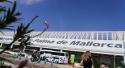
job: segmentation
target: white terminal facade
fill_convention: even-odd
[[[124,52],[125,35],[125,31],[47,31],[45,32],[41,35],[31,39],[32,46],[31,44],[30,46],[43,48],[55,49],[60,50],[73,51],[78,53],[81,52],[89,51],[96,54],[113,55],[124,56],[125,50]],[[4,34],[4,35],[0,33],[0,42],[5,44],[6,43],[10,43],[8,42],[12,41],[12,36],[13,38],[14,33],[13,32],[9,32],[5,31]],[[38,34],[41,32],[33,32],[29,35],[33,36]],[[11,38],[11,39],[5,39],[7,38]]]
[[[37,47],[41,49],[45,48],[50,49],[64,51],[70,53],[68,54],[75,53],[76,57],[76,61],[79,62],[80,62],[80,59],[83,52],[88,51],[92,52],[96,59],[100,61],[101,62],[99,63],[104,62],[110,65],[114,64],[114,68],[115,66],[115,59],[116,61],[115,57],[121,57],[122,59],[122,60],[117,59],[119,60],[117,61],[123,61],[124,58],[124,63],[125,61],[125,32],[123,31],[47,31],[43,33],[43,34],[33,38],[31,38],[30,42],[31,40],[32,45],[30,45],[28,46]],[[0,35],[0,43],[5,44],[7,44],[11,42],[13,38],[14,32],[10,32],[4,31],[4,36],[1,32]],[[34,32],[30,33],[30,35],[31,37],[40,33],[41,32]],[[17,43],[14,44],[17,45]],[[112,58],[113,56],[114,58],[114,59]]]

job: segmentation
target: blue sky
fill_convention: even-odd
[[[28,22],[31,18],[37,15],[40,17],[36,20],[34,22],[31,27],[32,28],[40,32],[41,28],[44,28],[43,23],[43,22],[46,18],[48,20],[49,28],[48,30],[51,31],[118,31],[116,30],[121,31],[125,30],[125,0],[17,0],[17,10],[22,12],[22,17],[24,22]]]

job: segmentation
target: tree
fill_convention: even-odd
[[[0,30],[6,29],[11,30],[15,30],[11,28],[14,26],[9,26],[9,25],[18,21],[20,19],[16,17],[21,15],[22,14],[18,12],[14,12],[16,11],[16,1],[15,3],[14,1],[13,6],[12,8],[8,7],[9,8],[0,6],[1,10],[0,8],[1,11],[0,12],[3,13],[1,17],[0,18]],[[32,28],[30,31],[29,27],[32,22],[32,20],[30,23],[26,24],[26,25],[21,23],[17,28],[15,32],[17,33],[15,34],[12,42],[4,49],[0,52],[0,54],[4,52],[6,50],[10,49],[10,47],[15,41],[19,41],[20,39],[20,44],[24,43],[25,42],[26,43],[29,39],[28,35],[26,34],[32,32],[33,30]],[[0,2],[7,2],[7,0],[1,0]],[[24,41],[21,41],[22,40]]]
[[[16,48],[20,49],[22,47],[26,46],[30,44],[30,38],[33,38],[42,34],[48,29],[48,26],[46,22],[45,23],[46,26],[41,33],[38,34],[31,37],[30,34],[33,30],[34,32],[34,29],[31,29],[29,28],[30,26],[33,22],[38,16],[36,16],[32,19],[31,20],[30,22],[26,24],[21,23],[17,22],[20,20],[19,16],[20,18],[21,14],[20,12],[16,12],[16,1],[12,2],[7,0],[0,0],[0,3],[11,3],[12,5],[12,7],[7,7],[0,5],[0,33],[4,34],[5,33],[1,31],[7,29],[8,30],[12,30],[14,32],[13,41],[8,45],[1,51],[0,52],[1,55],[4,51],[14,49],[18,49]],[[13,48],[9,48],[16,42],[19,42],[19,45]],[[14,28],[12,27],[15,27],[10,25],[14,23],[16,24],[20,24],[16,29]],[[10,60],[6,60],[4,57],[0,57],[0,60],[4,60],[8,61]]]
[[[46,22],[45,21],[46,28],[44,28],[42,32],[38,34],[31,37],[30,36],[29,33],[31,33],[31,32],[35,30],[33,29],[31,29],[29,28],[32,23],[38,16],[36,16],[32,19],[31,20],[30,22],[26,24],[21,23],[17,22],[21,19],[19,18],[18,17],[22,14],[18,12],[16,12],[16,1],[14,1],[14,3],[11,2],[7,0],[0,0],[0,2],[8,2],[13,4],[13,7],[12,8],[8,7],[6,7],[0,6],[0,13],[4,13],[0,16],[0,30],[6,29],[11,30],[16,30],[14,31],[15,33],[15,34],[13,38],[13,41],[6,47],[0,52],[0,54],[7,50],[11,49],[10,47],[17,41],[19,42],[19,46],[18,46],[14,48],[12,48],[12,49],[19,48],[23,46],[26,46],[30,44],[30,40],[29,42],[30,38],[31,38],[35,37],[40,35],[48,29],[48,26]],[[14,27],[9,25],[13,23],[15,23],[18,24],[16,23],[21,24],[16,28],[18,29],[11,28]],[[2,31],[1,32],[2,34]]]
[[[8,7],[8,8],[4,6],[5,7],[1,6],[0,7],[0,15],[1,13],[0,18],[0,30],[6,29],[10,30],[14,30],[10,27],[14,27],[13,26],[9,26],[9,25],[18,21],[19,19],[16,17],[21,15],[21,13],[17,12],[15,12],[16,8],[16,1],[15,3],[14,1],[13,6],[12,8]],[[1,0],[0,2],[3,2],[8,0]]]

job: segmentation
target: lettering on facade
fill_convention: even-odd
[[[42,45],[47,44],[52,44],[53,46],[54,43],[60,45],[65,45],[63,46],[68,45],[81,46],[87,46],[98,47],[102,47],[115,48],[123,48],[123,44],[118,43],[120,44],[116,43],[112,43],[114,42],[109,43],[108,41],[108,43],[104,42],[106,43],[102,42],[90,41],[78,41],[74,40],[76,41],[66,40],[59,40],[59,41],[51,39],[43,39],[37,38],[33,39],[34,38],[30,39],[31,43],[35,44],[36,43],[41,44],[39,45],[44,44]],[[4,42],[11,41],[14,39],[10,37],[0,37],[0,41],[6,41]]]
[[[50,40],[42,39],[44,40],[37,39],[35,40],[34,41],[34,42],[43,43],[54,43],[55,41],[54,40]],[[31,42],[33,42],[32,40]]]
[[[117,48],[122,48],[122,44],[117,44],[113,43],[115,44],[111,43],[95,43],[91,41],[86,42],[78,41],[73,41],[69,44],[72,45],[77,45],[84,46],[88,46],[101,47],[105,47],[105,46],[110,48],[114,48],[112,47]]]

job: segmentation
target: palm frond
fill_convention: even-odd
[[[0,2],[6,2],[13,3],[11,1],[5,0],[0,0]]]
[[[30,33],[36,30],[32,29],[30,30],[28,30],[27,33]]]
[[[16,9],[16,2],[14,2],[14,4],[12,8],[11,15],[13,15]]]
[[[31,24],[38,16],[36,16],[26,25],[25,29],[28,29]]]
[[[29,44],[30,36],[27,34],[35,30],[31,29],[30,28],[31,23],[39,16],[35,16],[29,23],[25,25],[26,24],[21,23],[17,28],[14,35],[13,40],[12,42],[1,51],[0,50],[0,54],[4,52],[6,50],[10,49],[10,47],[15,41],[19,41],[21,43],[18,45],[22,46],[27,45]],[[6,13],[2,15],[4,16],[0,17],[0,29],[4,29],[15,30],[10,27],[14,27],[12,26],[8,26],[11,24],[18,21],[20,19],[16,17],[22,14],[18,12],[16,14],[15,10],[16,12],[16,1],[15,3],[14,1],[13,6],[12,8],[7,8],[6,12],[3,13]]]
[[[9,0],[0,0],[0,2],[7,2]]]
[[[7,13],[6,11],[4,16],[0,18],[0,29],[3,29],[9,25],[19,20],[16,16],[18,16],[22,14],[18,12],[19,13],[14,12],[16,11],[16,1],[15,3],[14,1],[13,6],[12,8],[8,8],[7,11]]]
[[[12,30],[12,31],[16,29],[6,27],[6,28],[3,29],[6,30],[4,29],[8,30]]]
[[[7,10],[6,9],[6,7],[0,6],[0,12]]]
[[[15,27],[13,26],[7,26],[10,27]]]

